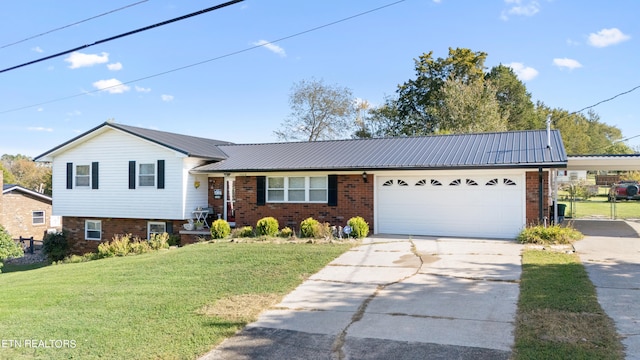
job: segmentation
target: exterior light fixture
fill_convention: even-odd
[[[362,175],[363,180],[366,184],[368,181],[368,176],[366,172],[363,172]]]

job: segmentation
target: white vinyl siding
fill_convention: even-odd
[[[208,202],[207,197],[207,186],[202,186],[197,190],[192,184],[197,177],[203,184],[207,184],[206,176],[194,176],[187,171],[202,163],[203,159],[187,158],[182,154],[167,148],[140,138],[117,130],[108,129],[55,156],[53,164],[53,187],[55,195],[52,214],[60,216],[78,216],[96,218],[188,219],[192,217],[191,211],[197,206],[206,206]],[[66,189],[66,163],[73,163],[74,172],[77,164],[90,166],[91,162],[100,162],[100,188],[92,190],[90,196],[79,196],[76,189]],[[129,161],[136,161],[136,181],[139,181],[139,164],[154,164],[154,183],[157,183],[157,162],[160,158],[165,160],[165,188],[160,191],[154,186],[139,186],[134,190],[129,189]],[[89,177],[89,185],[81,189],[91,189]]]
[[[326,176],[292,176],[288,177],[267,177],[267,202],[326,202],[328,189]]]

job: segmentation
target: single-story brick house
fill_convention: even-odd
[[[523,227],[548,215],[549,170],[567,167],[567,157],[559,131],[543,130],[435,136],[255,144],[239,144],[147,129],[110,122],[106,122],[38,156],[37,161],[53,162],[53,214],[62,215],[76,252],[94,250],[100,241],[110,240],[114,234],[129,233],[143,237],[155,232],[164,231],[177,234],[188,220],[202,215],[200,208],[215,218],[224,218],[236,226],[255,225],[258,219],[268,215],[277,218],[282,226],[299,227],[300,221],[310,216],[333,225],[343,225],[353,216],[364,216],[374,233],[499,238],[514,238]]]
[[[33,237],[34,240],[42,240],[44,235],[48,231],[61,229],[61,218],[57,216],[52,216],[52,198],[44,194],[13,184],[4,184],[2,171],[0,171],[0,186],[3,190],[0,194],[0,223],[11,236],[15,239],[22,237],[27,238]]]

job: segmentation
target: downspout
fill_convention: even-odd
[[[539,220],[541,224],[543,223],[544,219],[544,215],[543,202],[544,198],[543,193],[543,171],[542,167],[539,167],[538,177],[539,183]]]
[[[554,186],[553,195],[553,212],[554,216],[553,220],[553,224],[558,224],[557,198],[557,193],[558,189],[557,182],[557,170],[550,169],[550,181],[553,181],[553,188]],[[551,144],[551,122],[552,114],[548,114],[546,121],[547,139],[547,148],[550,154],[552,149]],[[542,202],[541,205],[542,208]]]

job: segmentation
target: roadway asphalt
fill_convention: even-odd
[[[625,347],[626,359],[640,360],[640,223],[632,221],[584,220],[574,220],[574,227],[586,235],[585,239],[576,242],[574,246],[589,275],[590,279],[596,288],[599,302],[606,313],[614,322]]]
[[[512,241],[423,237],[376,237],[365,239],[364,243],[340,256],[285,297],[281,303],[261,314],[257,320],[200,359],[425,359],[509,359],[512,353],[514,326],[519,289],[522,246]]]

